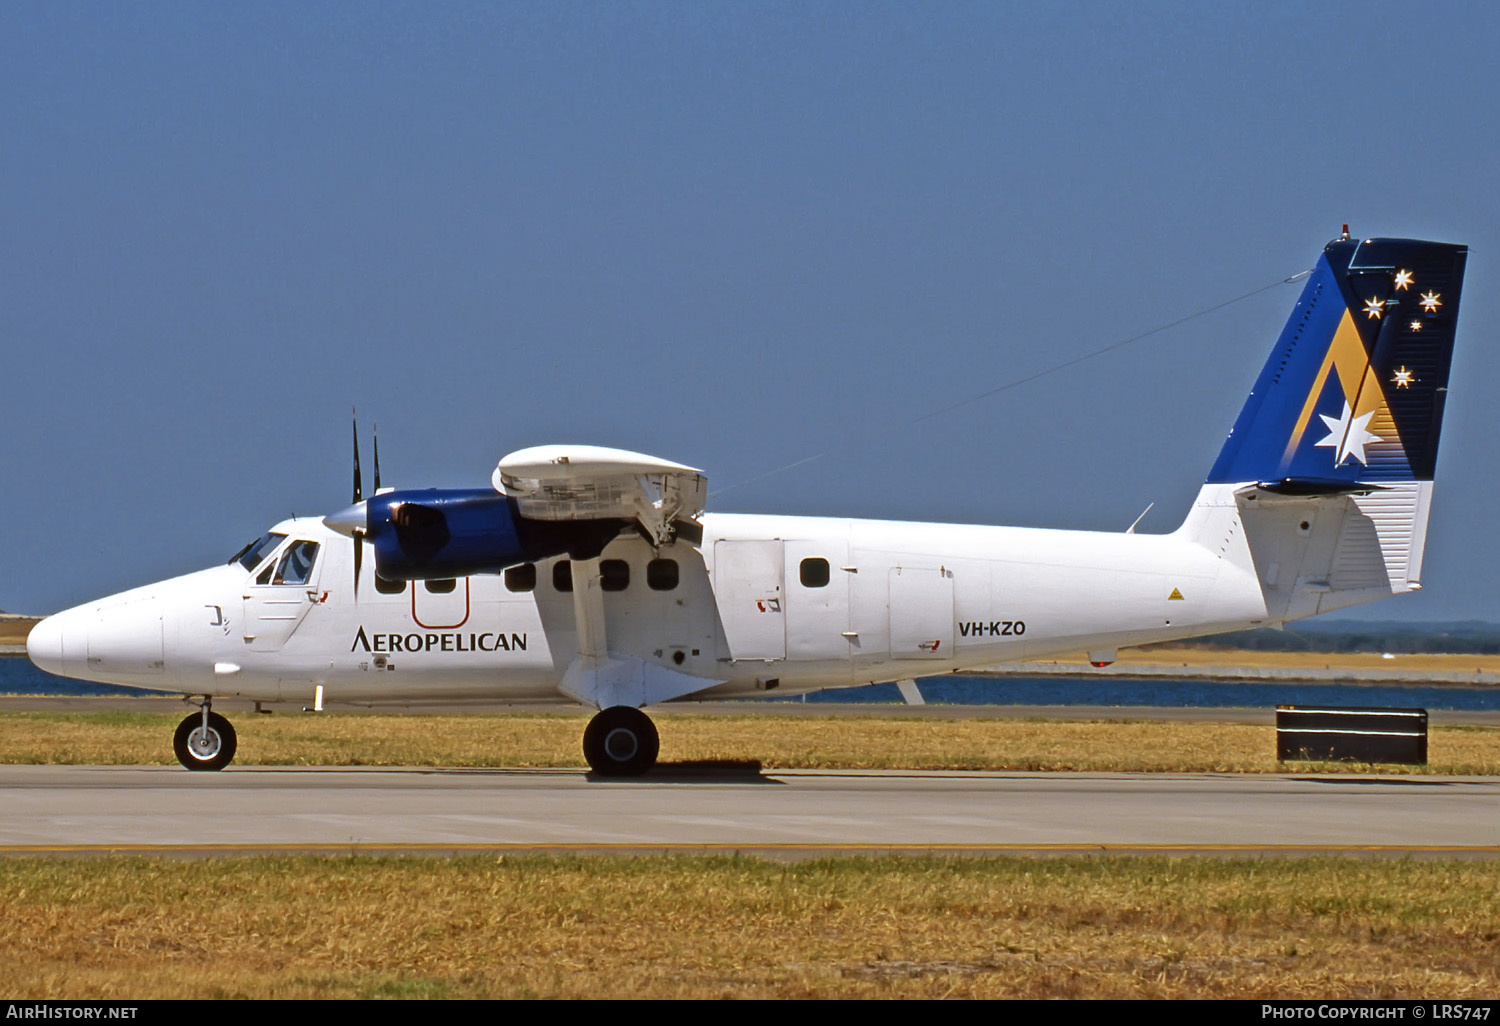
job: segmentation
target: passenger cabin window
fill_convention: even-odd
[[[552,577],[554,590],[566,593],[573,591],[571,575],[571,564],[569,560],[561,560],[553,565]]]
[[[646,570],[647,585],[651,590],[662,591],[674,590],[679,584],[679,570],[677,560],[666,558],[658,558],[648,562]]]
[[[630,575],[629,565],[626,561],[618,559],[608,559],[601,562],[600,566],[602,591],[615,592],[623,591],[628,587]]]
[[[819,588],[827,586],[830,581],[830,566],[827,560],[822,558],[806,558],[801,561],[799,571],[800,582],[806,588]]]
[[[456,588],[456,579],[432,579],[424,582],[425,589],[430,593],[439,594],[446,594],[454,592]]]
[[[391,595],[404,593],[407,582],[403,580],[389,580],[382,577],[377,573],[375,576],[375,586],[378,593]]]
[[[272,580],[272,584],[302,585],[307,583],[318,553],[319,545],[313,541],[299,540],[288,547],[279,564]]]
[[[507,568],[504,572],[504,579],[507,590],[514,592],[530,592],[534,590],[536,585],[536,567],[534,563],[526,563]]]

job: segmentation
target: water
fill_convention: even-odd
[[[1133,680],[1093,677],[1069,678],[980,677],[942,676],[919,681],[924,698],[930,704],[1069,705],[1272,708],[1279,704],[1403,707],[1449,710],[1500,710],[1500,688],[1315,684],[1263,682],[1241,684],[1184,680]],[[0,658],[0,694],[53,695],[141,695],[139,690],[61,678],[39,669],[24,657]],[[894,683],[816,692],[783,700],[810,703],[901,703],[901,698]]]
[[[0,657],[0,695],[76,695],[89,696],[112,695],[139,695],[147,693],[139,690],[76,680],[56,676],[38,668],[27,657]]]
[[[1226,707],[1273,708],[1278,705],[1316,705],[1424,708],[1430,710],[1500,710],[1500,688],[1453,686],[1412,686],[1313,684],[1290,682],[1231,683],[1187,680],[1137,680],[1091,677],[1004,678],[948,676],[918,680],[923,699],[929,704],[1078,705],[1222,708]],[[806,703],[898,703],[902,700],[894,683],[809,693]],[[785,701],[802,701],[802,696],[791,696]]]

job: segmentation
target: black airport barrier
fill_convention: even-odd
[[[1428,714],[1426,710],[1370,707],[1348,707],[1344,708],[1277,706],[1277,761],[1310,760],[1426,765],[1427,760]]]

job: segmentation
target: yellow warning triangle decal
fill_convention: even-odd
[[[1169,596],[1169,600],[1185,600],[1179,589],[1174,588]]]

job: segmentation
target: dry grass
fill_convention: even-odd
[[[1269,725],[1153,721],[1121,722],[1038,721],[1000,718],[928,719],[833,717],[711,716],[675,714],[661,718],[662,761],[758,760],[767,767],[1132,772],[1277,772],[1287,767],[1275,761],[1275,734]],[[586,713],[569,715],[351,716],[304,714],[239,717],[239,765],[416,765],[544,767],[582,766],[581,739]],[[179,715],[115,713],[13,713],[0,715],[0,762],[44,764],[172,764],[170,740]],[[1500,728],[1437,726],[1430,729],[1429,767],[1392,769],[1397,772],[1479,775],[1500,774]],[[1366,771],[1365,764],[1297,764],[1299,769]]]
[[[35,618],[0,616],[0,645],[24,645],[32,627],[39,621]]]
[[[0,957],[10,998],[431,997],[889,997],[1492,998],[1500,989],[1500,863],[1490,861],[1019,859],[830,860],[787,865],[743,858],[558,859],[541,857],[438,860],[267,857],[193,862],[137,859],[11,860],[0,863]]]
[[[1120,650],[1115,664],[1116,668],[1163,666],[1176,667],[1236,667],[1276,669],[1352,669],[1409,672],[1415,681],[1430,672],[1461,674],[1476,673],[1500,673],[1500,654],[1397,653],[1388,660],[1379,652],[1355,652],[1255,651],[1208,644],[1180,645],[1167,643]],[[1091,672],[1084,655],[1071,658],[1039,661],[1077,667],[1082,676]]]

